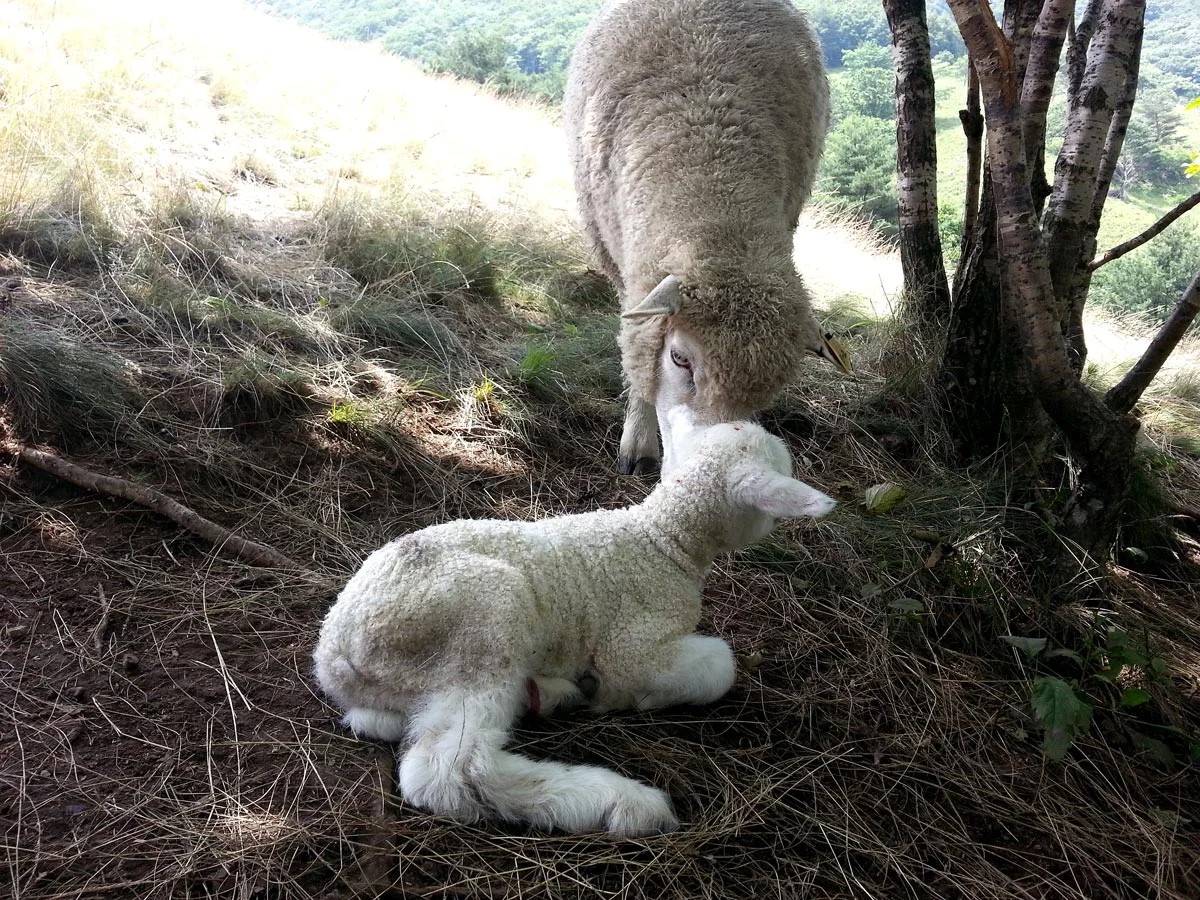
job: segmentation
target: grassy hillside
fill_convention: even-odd
[[[86,0],[4,0],[0,55],[0,417],[0,685],[7,700],[0,735],[0,878],[13,898],[592,897],[1068,898],[1195,897],[1200,848],[1200,633],[1195,622],[1200,456],[1195,342],[1187,346],[1143,405],[1147,418],[1138,502],[1122,535],[1115,577],[1079,602],[1052,609],[1031,591],[1022,540],[1044,528],[1037,502],[1012,497],[1006,459],[965,474],[950,467],[945,439],[927,413],[932,398],[886,311],[898,288],[898,261],[870,232],[824,210],[805,219],[795,257],[820,297],[823,319],[851,345],[858,370],[845,377],[817,364],[764,420],[787,439],[804,477],[843,501],[822,524],[785,527],[755,548],[718,564],[706,589],[703,629],[730,639],[741,661],[736,689],[712,709],[522,721],[513,746],[530,756],[611,766],[670,791],[686,826],[678,834],[633,842],[456,824],[422,814],[395,798],[392,749],[348,736],[309,677],[311,647],[332,597],[368,552],[401,533],[459,516],[525,518],[633,503],[651,486],[612,473],[622,414],[613,297],[582,254],[559,127],[542,108],[439,77],[363,44],[340,44],[225,0],[194,10],[149,1],[102,8]],[[1045,730],[1029,702],[1035,679],[1053,676],[1077,686],[1093,711],[1062,762],[1044,756]],[[297,560],[299,570],[256,566],[126,497],[160,490],[218,525]],[[1119,321],[1091,322],[1098,380],[1114,377],[1147,340]],[[33,465],[35,447],[132,484],[124,499],[70,483]],[[864,490],[887,481],[904,485],[907,499],[885,514],[866,512]]]
[[[558,105],[570,51],[600,0],[569,0],[532,4],[528,0],[391,3],[387,2],[341,3],[330,0],[257,0],[255,5],[345,38],[367,41],[431,67],[489,84],[500,93],[535,95]],[[835,124],[822,170],[818,202],[847,207],[880,225],[885,233],[894,233],[895,209],[892,83],[888,28],[878,0],[799,0],[819,33],[832,74]],[[1141,231],[1192,189],[1182,175],[1184,164],[1200,145],[1200,111],[1184,115],[1182,106],[1200,91],[1194,60],[1200,57],[1200,27],[1186,0],[1165,0],[1149,11],[1138,107],[1100,236],[1101,247],[1109,247]],[[1095,302],[1115,312],[1139,312],[1161,321],[1200,263],[1200,232],[1185,221],[1173,236],[1097,273]],[[943,3],[931,3],[929,20],[932,49],[937,59],[940,176],[939,185],[947,242],[953,248],[960,234],[965,160],[957,110],[963,106],[965,55],[950,13]],[[1051,109],[1051,150],[1064,124],[1061,101]]]

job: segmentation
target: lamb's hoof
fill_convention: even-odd
[[[670,800],[664,792],[645,785],[635,784],[613,807],[608,815],[607,830],[611,834],[627,836],[644,836],[669,833],[679,829],[679,822],[672,810]]]
[[[640,457],[636,459],[626,456],[618,456],[618,472],[622,475],[649,476],[657,475],[660,469],[659,459],[652,457]]]
[[[588,701],[594,700],[599,688],[599,680],[595,673],[588,671],[583,674],[575,683],[577,688]]]
[[[588,699],[577,684],[567,679],[548,677],[532,677],[527,680],[528,711],[535,715],[548,716],[557,711],[567,712],[586,706]]]

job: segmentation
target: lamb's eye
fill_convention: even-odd
[[[691,364],[687,357],[684,356],[674,349],[670,350],[670,356],[673,363],[677,366],[690,370],[691,368]]]

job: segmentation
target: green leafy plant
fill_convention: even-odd
[[[1043,676],[1034,680],[1031,695],[1031,701],[1035,717],[1044,729],[1043,750],[1048,757],[1055,760],[1061,760],[1074,741],[1087,730],[1090,724],[1093,710],[1091,701],[1071,684],[1061,678],[1053,676]]]
[[[1128,712],[1153,700],[1151,693],[1143,687],[1121,685],[1121,676],[1130,668],[1137,670],[1143,684],[1152,685],[1165,679],[1166,662],[1131,637],[1124,628],[1111,628],[1105,634],[1103,642],[1081,652],[1068,648],[1050,648],[1048,638],[1002,635],[1001,640],[1033,659],[1067,658],[1080,667],[1079,678],[1070,679],[1055,675],[1043,675],[1034,679],[1031,687],[1031,705],[1035,720],[1043,729],[1043,752],[1052,760],[1061,760],[1075,741],[1087,732],[1095,709],[1100,706],[1115,713]],[[1168,766],[1174,761],[1174,754],[1166,743],[1145,733],[1127,719],[1122,724],[1135,748]],[[1105,684],[1117,689],[1099,693],[1105,702],[1097,702],[1096,692],[1089,693],[1084,687],[1089,684]]]
[[[881,514],[889,511],[906,498],[907,492],[903,486],[893,482],[884,482],[868,488],[864,493],[863,503],[867,513]]]

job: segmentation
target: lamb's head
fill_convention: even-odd
[[[657,378],[655,404],[660,410],[682,403],[692,407],[704,424],[742,419],[768,406],[795,375],[804,357],[822,356],[844,371],[850,371],[847,354],[829,334],[823,333],[811,310],[806,289],[794,273],[731,274],[714,271],[688,282],[670,274],[634,308],[623,314],[628,319],[665,316],[663,341],[656,369]]]
[[[666,491],[679,490],[681,494],[706,492],[713,486],[724,487],[724,508],[711,510],[724,536],[725,551],[747,546],[766,536],[780,518],[819,518],[831,512],[837,502],[820,491],[792,477],[792,461],[784,442],[753,422],[743,421],[704,426],[697,425],[695,413],[683,404],[672,407],[659,417],[664,441],[663,483]]]

